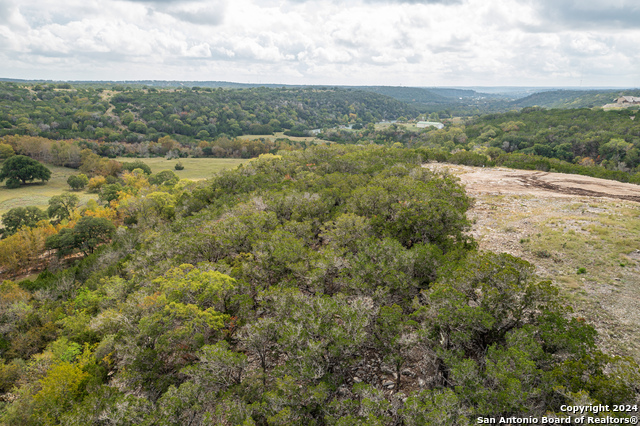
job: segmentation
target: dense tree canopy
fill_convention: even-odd
[[[84,138],[112,142],[130,142],[157,141],[168,134],[183,140],[195,141],[213,138],[219,135],[268,134],[298,127],[301,131],[356,122],[365,123],[394,119],[400,116],[413,116],[418,113],[415,107],[389,97],[369,92],[339,88],[263,88],[202,90],[180,89],[154,90],[139,88],[112,87],[110,96],[106,96],[103,88],[76,86],[63,90],[47,85],[35,85],[29,88],[0,82],[0,103],[10,108],[11,113],[4,109],[0,110],[0,135],[28,135],[54,139]],[[107,156],[113,155],[107,150],[103,153]]]
[[[471,202],[454,177],[423,169],[421,151],[374,147],[320,147],[254,160],[203,183],[151,184],[129,193],[144,174],[127,180],[118,203],[111,204],[126,225],[116,231],[108,219],[87,215],[47,240],[47,246],[63,255],[80,249],[88,255],[69,269],[42,273],[36,280],[3,284],[1,301],[0,388],[16,396],[1,409],[2,421],[9,424],[103,424],[106,418],[116,424],[252,424],[381,425],[470,424],[479,416],[541,416],[579,400],[586,404],[632,403],[638,396],[638,366],[631,360],[605,355],[598,350],[595,330],[564,307],[551,282],[539,280],[530,264],[507,254],[477,253],[465,214]]]
[[[39,221],[48,219],[47,213],[34,206],[28,206],[26,207],[17,207],[11,209],[2,215],[2,222],[4,226],[4,231],[3,235],[6,237],[15,233],[24,226],[31,227],[35,226]]]

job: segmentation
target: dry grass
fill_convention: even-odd
[[[552,280],[557,286],[564,300],[574,308],[575,315],[586,318],[599,332],[600,346],[609,353],[632,356],[640,362],[640,254],[640,203],[629,200],[637,196],[638,186],[582,176],[495,168],[479,168],[429,163],[425,167],[447,171],[458,176],[476,202],[469,214],[473,226],[472,234],[479,243],[481,249],[508,253],[523,258],[533,264],[541,277]]]
[[[640,251],[640,215],[640,205],[633,202],[578,197],[580,202],[570,198],[536,198],[513,195],[497,196],[479,194],[471,215],[475,222],[472,233],[480,242],[481,248],[499,252],[507,252],[525,259],[535,265],[540,276],[550,279],[558,286],[563,296],[574,308],[576,314],[586,318],[595,325],[600,334],[602,347],[614,354],[631,355],[640,361],[640,330],[637,326],[640,322]],[[578,268],[585,268],[587,273],[577,274]]]

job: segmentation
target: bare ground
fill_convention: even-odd
[[[475,198],[475,204],[468,215],[473,224],[471,232],[483,250],[508,253],[525,259],[535,265],[539,275],[554,282],[573,307],[576,315],[584,317],[599,330],[600,344],[607,352],[620,355],[630,355],[640,361],[640,186],[584,176],[497,168],[483,168],[431,163],[424,166],[431,169],[445,171],[457,175],[469,194]],[[579,267],[584,267],[587,273],[576,274]]]

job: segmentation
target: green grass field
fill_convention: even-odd
[[[0,215],[15,207],[37,206],[43,209],[47,209],[49,199],[53,196],[69,192],[79,196],[81,204],[85,204],[90,199],[98,199],[97,194],[90,194],[85,191],[73,192],[66,182],[69,176],[78,174],[78,170],[54,166],[47,164],[47,166],[52,172],[51,178],[46,184],[34,183],[14,189],[7,189],[4,183],[0,184]],[[182,179],[199,180],[209,178],[214,174],[223,170],[233,168],[248,160],[238,159],[190,158],[179,159],[185,168],[180,171],[175,171],[174,167],[178,160],[167,160],[163,158],[141,158],[140,160],[149,165],[154,173],[164,170],[173,170]],[[118,158],[119,161],[132,162],[139,159],[133,158]]]
[[[277,132],[272,135],[242,135],[237,138],[240,139],[247,140],[262,139],[267,139],[273,141],[277,139],[288,139],[292,141],[299,141],[314,142],[312,141],[321,142],[327,142],[312,136],[304,137],[288,136],[281,132]]]
[[[168,160],[162,157],[146,158],[134,158],[118,157],[117,160],[123,162],[133,162],[139,160],[150,166],[153,174],[165,170],[169,170],[173,171],[182,179],[198,180],[210,178],[216,173],[224,170],[231,169],[248,160],[244,159],[196,158],[185,158]],[[182,170],[175,170],[174,167],[179,160],[185,168]]]
[[[71,191],[66,181],[69,176],[77,174],[78,170],[62,167],[53,166],[47,164],[46,166],[52,171],[51,179],[45,184],[37,183],[33,183],[13,189],[7,189],[4,183],[0,184],[0,215],[13,208],[17,207],[36,206],[45,209],[48,207],[48,202],[51,197],[57,195],[67,192],[73,193],[79,196],[81,203],[85,203],[90,199],[97,199],[97,194],[89,194],[83,191],[77,192]]]

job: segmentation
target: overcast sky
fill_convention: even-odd
[[[353,1],[285,0],[212,0],[206,1],[158,0],[0,0],[0,78],[71,80],[215,80],[251,83],[434,86],[640,86],[640,0],[357,0]]]

